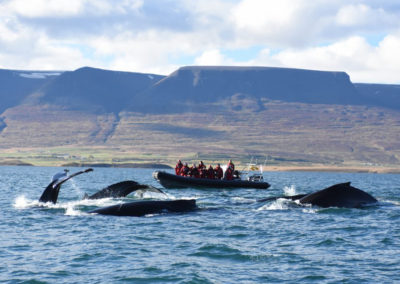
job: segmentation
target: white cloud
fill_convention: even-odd
[[[155,0],[72,0],[68,1],[46,0],[12,0],[0,2],[0,67],[19,69],[73,69],[84,65],[119,70],[167,74],[182,65],[257,65],[280,66],[313,69],[347,71],[354,81],[387,82],[400,82],[397,77],[399,62],[400,3],[392,0],[372,0],[368,1],[354,0],[279,0],[238,0],[234,1],[218,0],[174,0],[163,2]],[[239,52],[247,52],[245,56],[240,56]]]
[[[35,17],[50,16],[52,17],[78,15],[83,8],[83,1],[79,0],[57,1],[59,0],[15,0],[9,2],[7,6],[10,12],[14,12],[19,15],[29,17]]]
[[[194,60],[195,65],[210,65],[208,66],[215,65],[222,65],[227,64],[226,59],[222,53],[217,49],[212,49],[214,50],[209,50],[205,51],[199,56]]]
[[[286,49],[276,54],[272,54],[267,50],[262,51],[256,59],[252,61],[241,63],[247,65],[270,65],[286,67],[333,71],[344,71],[349,74],[353,82],[399,83],[400,83],[400,53],[400,37],[390,35],[384,38],[377,47],[370,45],[363,37],[352,37],[332,44],[327,46],[317,47],[313,47],[302,49]]]
[[[342,26],[348,28],[366,29],[370,29],[374,30],[381,29],[385,27],[398,27],[398,19],[399,15],[385,10],[381,8],[373,8],[364,4],[355,4],[351,5],[347,5],[340,8],[336,15],[336,22],[338,26]]]

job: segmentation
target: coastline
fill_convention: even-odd
[[[318,164],[310,164],[306,165],[263,165],[263,172],[288,172],[292,171],[303,172],[332,172],[355,173],[364,173],[387,174],[400,174],[400,167],[390,166],[361,166],[355,165],[341,166],[337,166]],[[152,162],[144,163],[80,163],[74,162],[70,163],[52,164],[44,164],[36,165],[33,163],[29,163],[19,160],[6,160],[4,161],[0,161],[0,166],[47,166],[70,167],[97,167],[120,168],[142,168],[173,169],[175,166],[168,163],[150,163]],[[240,167],[243,165],[239,164],[237,165]]]
[[[263,170],[272,172],[277,171],[288,171],[311,172],[332,172],[355,173],[365,173],[386,174],[400,174],[400,167],[382,166],[379,167],[375,166],[371,167],[357,166],[336,166],[316,165],[302,166],[280,165],[267,165],[263,166]]]

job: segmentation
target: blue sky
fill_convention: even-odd
[[[0,0],[0,68],[9,69],[54,70],[73,70],[83,66],[89,66],[114,70],[168,74],[185,65],[225,65],[286,67],[347,72],[353,82],[400,83],[400,0],[372,0],[368,1],[352,0],[143,0],[70,0],[66,1],[52,0]]]

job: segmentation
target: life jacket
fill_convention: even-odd
[[[214,169],[210,166],[207,171],[207,178],[212,179],[214,179],[215,178]]]
[[[204,163],[202,162],[200,162],[198,166],[199,171],[202,169],[206,169],[206,167]]]
[[[175,168],[175,171],[176,175],[180,175],[183,167],[183,164],[182,163],[178,163]]]
[[[198,171],[197,167],[191,167],[189,170],[189,175],[192,177],[199,178],[200,176],[199,169]]]
[[[215,175],[214,173],[215,178],[220,179],[223,177],[223,171],[221,167],[217,166],[216,167],[214,170]]]
[[[229,180],[233,180],[233,171],[231,167],[228,167],[226,171],[225,170],[225,175],[224,179]]]
[[[183,176],[187,176],[189,172],[189,167],[187,166],[183,166],[180,172],[180,175]]]

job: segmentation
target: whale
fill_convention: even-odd
[[[260,202],[270,201],[275,200],[281,198],[297,201],[301,204],[309,204],[324,208],[332,207],[345,208],[361,208],[368,205],[374,204],[379,201],[371,195],[366,192],[355,187],[351,186],[351,182],[346,182],[333,185],[324,189],[312,193],[306,194],[302,194],[291,196],[283,196],[273,197],[257,200]]]
[[[54,204],[56,204],[61,186],[64,183],[70,179],[76,176],[93,171],[92,167],[87,169],[77,172],[70,175],[68,174],[68,170],[64,170],[64,172],[54,175],[50,184],[46,187],[41,196],[38,201],[43,203],[50,202]]]
[[[123,181],[108,186],[92,195],[85,194],[83,199],[90,199],[113,198],[119,198],[124,197],[135,191],[136,192],[140,192],[142,193],[148,191],[164,194],[165,195],[163,191],[157,188],[151,186],[140,184],[136,182],[131,180]]]
[[[148,185],[143,185],[131,180],[127,180],[110,185],[92,195],[85,194],[84,199],[90,199],[113,198],[119,198],[124,197],[131,193],[135,191],[142,193],[147,191],[165,194],[162,190]],[[53,176],[51,183],[47,186],[39,199],[39,201],[44,203],[49,202],[56,204],[58,199],[59,192],[63,183],[76,176],[93,171],[90,167],[89,169],[83,170],[70,175],[68,174],[69,170],[64,170],[64,172],[58,173]]]
[[[141,217],[150,214],[175,213],[180,213],[194,211],[198,209],[195,199],[181,199],[179,200],[164,200],[160,201],[154,200],[139,201],[119,204],[111,206],[101,208],[90,211],[88,213],[98,214],[103,215],[124,216],[128,216]]]

